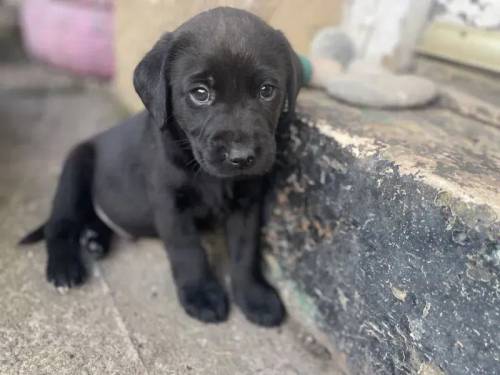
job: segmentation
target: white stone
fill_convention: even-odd
[[[355,105],[380,108],[401,108],[419,106],[427,103],[437,97],[437,89],[435,84],[431,81],[418,76],[386,74],[382,73],[378,74],[361,74],[348,73],[334,76],[329,79],[326,85],[327,92],[333,97],[342,101]]]

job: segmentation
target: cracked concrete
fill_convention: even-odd
[[[279,329],[264,329],[248,323],[236,308],[232,309],[230,321],[219,325],[204,325],[187,317],[177,302],[165,253],[157,241],[117,242],[110,257],[97,263],[90,263],[92,277],[85,285],[62,295],[46,282],[44,273],[46,254],[42,244],[21,249],[15,245],[20,236],[43,220],[47,215],[50,201],[65,153],[75,142],[114,123],[116,119],[125,115],[106,88],[95,82],[82,82],[35,64],[17,62],[0,64],[0,257],[0,374],[216,374],[220,375],[249,374],[343,374],[335,358],[295,322],[291,321]]]

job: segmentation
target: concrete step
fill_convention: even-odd
[[[269,247],[267,258],[271,273],[285,292],[290,309],[311,325],[337,356],[346,358],[347,366],[352,374],[491,374],[500,372],[500,157],[500,128],[453,112],[439,104],[420,109],[393,111],[354,108],[334,101],[322,93],[306,90],[300,94],[299,119],[284,138],[288,144],[276,177],[276,193],[270,198],[268,223],[264,235]]]

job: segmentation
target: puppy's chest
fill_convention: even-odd
[[[205,220],[221,220],[229,213],[232,207],[234,197],[233,194],[233,187],[232,183],[215,180],[210,180],[206,179],[192,182],[181,187],[176,191],[176,205],[178,210],[183,212],[188,210],[196,219]]]

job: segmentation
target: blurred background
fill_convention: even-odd
[[[258,15],[275,27],[284,31],[298,53],[308,56],[314,55],[322,47],[312,42],[325,37],[324,32],[332,29],[347,37],[356,58],[375,66],[381,65],[395,72],[401,73],[415,70],[415,55],[425,55],[498,72],[500,58],[498,35],[500,28],[500,2],[492,0],[399,0],[311,0],[306,3],[299,0],[280,1],[270,0],[213,1],[137,0],[120,1],[102,0],[2,0],[2,54],[9,54],[9,34],[20,33],[23,49],[28,56],[51,65],[85,76],[92,76],[111,81],[118,96],[129,109],[136,110],[142,108],[133,90],[131,82],[132,71],[141,57],[165,31],[172,30],[185,20],[201,11],[220,5],[227,5],[246,9]]]

